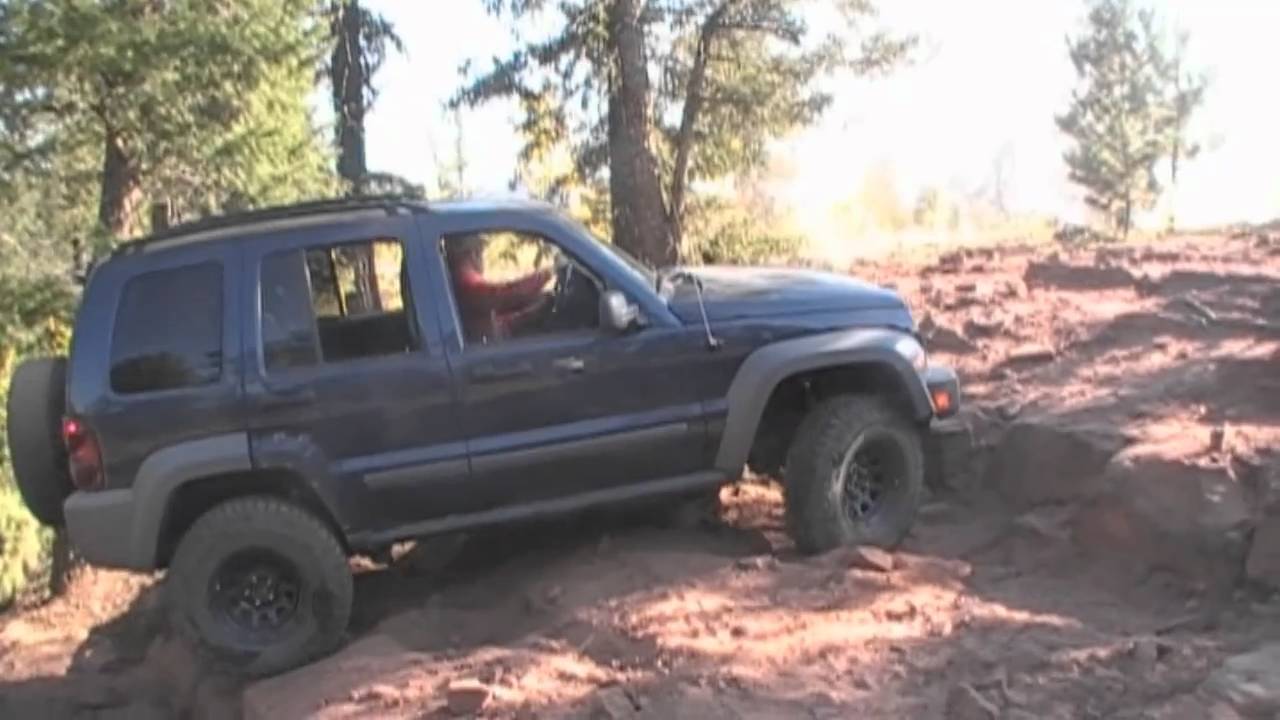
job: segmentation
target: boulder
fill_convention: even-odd
[[[1198,584],[1222,588],[1235,584],[1244,565],[1245,537],[1253,521],[1245,491],[1225,466],[1202,463],[1179,454],[1177,445],[1143,444],[1126,448],[1109,461],[1104,476],[1105,491],[1092,500],[1076,515],[1072,534],[1077,544],[1096,552],[1100,557],[1123,560],[1135,566],[1168,570]]]
[[[1249,653],[1234,656],[1226,660],[1221,667],[1214,671],[1201,687],[1202,692],[1229,705],[1241,715],[1248,717],[1270,718],[1280,714],[1280,643],[1272,643]]]
[[[987,479],[1015,507],[1025,508],[1045,503],[1081,500],[1097,494],[1103,487],[1103,473],[1112,457],[1124,447],[1126,441],[1123,435],[1113,427],[1074,424],[1060,419],[1031,417],[1018,420],[1011,424],[996,446],[988,468]]]

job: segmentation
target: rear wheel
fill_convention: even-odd
[[[27,507],[38,520],[47,525],[60,526],[64,524],[63,503],[73,490],[66,454],[61,435],[62,416],[65,412],[66,358],[36,358],[24,362],[13,372],[7,403],[8,440],[13,470],[17,486]]]
[[[809,553],[821,552],[843,545],[870,545],[893,548],[908,534],[923,496],[924,466],[920,432],[884,399],[870,396],[842,395],[821,402],[809,412],[798,429],[788,454],[785,473],[786,517],[789,532],[801,551]]]
[[[181,540],[169,569],[169,584],[177,628],[214,658],[246,675],[261,676],[284,671],[334,650],[341,641],[351,610],[353,584],[345,553],[332,532],[319,518],[289,502],[269,497],[248,497],[225,502],[200,517]]]

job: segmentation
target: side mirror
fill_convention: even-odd
[[[638,315],[638,309],[618,290],[607,290],[600,296],[599,307],[599,321],[602,329],[616,333],[622,333],[631,329],[636,322]]]

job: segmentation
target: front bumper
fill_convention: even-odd
[[[926,387],[933,410],[935,419],[945,419],[953,416],[959,411],[962,400],[958,378],[954,370],[948,367],[931,365],[927,368],[924,378]]]
[[[64,502],[66,524],[70,539],[77,552],[91,565],[127,569],[150,569],[152,558],[146,557],[146,552],[139,552],[134,541],[134,494],[131,488],[90,492],[75,492]]]

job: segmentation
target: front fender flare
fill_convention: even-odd
[[[727,393],[727,415],[715,462],[716,468],[737,477],[745,464],[769,398],[779,383],[794,374],[813,370],[859,364],[874,364],[890,369],[900,386],[892,389],[907,402],[912,418],[924,422],[931,417],[933,410],[924,382],[915,369],[894,347],[905,333],[885,328],[858,328],[802,337],[766,345],[752,352],[738,369]]]

